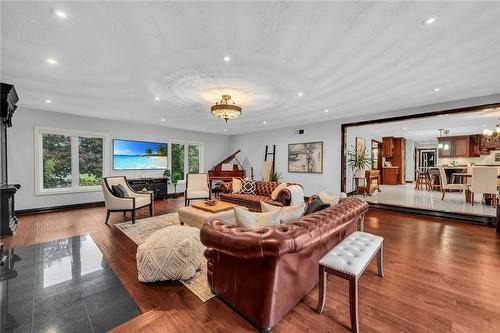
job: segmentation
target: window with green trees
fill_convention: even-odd
[[[201,172],[201,144],[183,143],[171,143],[171,163],[172,177],[177,174],[179,180],[184,180],[187,173],[197,173]]]
[[[105,135],[99,136],[84,135],[88,132],[67,133],[67,131],[54,129],[37,129],[39,137],[38,150],[42,155],[37,157],[37,162],[39,173],[39,180],[37,187],[37,193],[54,191],[58,192],[76,190],[80,188],[98,187],[103,176],[104,162]]]

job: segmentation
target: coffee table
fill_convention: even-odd
[[[179,220],[181,225],[185,224],[202,229],[203,224],[209,221],[217,219],[230,224],[235,224],[234,207],[238,206],[229,202],[217,201],[216,206],[209,206],[204,204],[203,201],[193,203],[189,206],[183,207],[178,210]],[[245,207],[239,206],[240,207],[249,210]]]

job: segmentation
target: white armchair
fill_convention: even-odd
[[[112,177],[104,177],[101,182],[107,213],[105,223],[107,224],[111,212],[123,212],[124,217],[127,211],[132,212],[132,223],[135,223],[135,213],[137,209],[147,206],[149,207],[150,216],[153,216],[153,193],[139,193],[134,191],[128,184],[124,176],[116,176]],[[112,186],[116,186],[121,184],[127,193],[128,197],[119,197],[114,194],[112,190]]]
[[[498,172],[496,167],[472,167],[472,178],[470,187],[471,195],[471,204],[474,205],[474,194],[477,193],[489,194],[492,195],[492,203],[493,207],[496,207],[497,179],[497,174]]]
[[[451,190],[457,190],[464,191],[468,188],[466,184],[460,184],[448,183],[448,181],[446,173],[443,167],[439,167],[440,179],[440,184],[442,195],[441,201],[442,200],[443,200],[445,196],[446,191]]]
[[[189,205],[190,200],[199,199],[211,199],[211,192],[209,186],[209,179],[208,174],[202,173],[197,174],[195,173],[191,173],[186,175],[186,179],[185,202],[185,206]]]

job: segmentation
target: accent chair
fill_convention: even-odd
[[[209,185],[209,177],[207,173],[190,173],[186,175],[185,205],[185,206],[189,206],[190,200],[203,199],[211,199],[211,193]]]
[[[493,207],[496,207],[497,181],[497,173],[498,175],[497,167],[472,167],[472,176],[470,188],[471,194],[471,203],[474,207],[474,194],[477,193],[490,194],[492,198],[492,203]]]
[[[442,196],[441,200],[443,200],[445,196],[446,191],[451,190],[457,190],[464,191],[468,188],[466,184],[460,184],[448,183],[448,181],[446,173],[443,167],[439,167],[440,176],[440,180]]]
[[[126,212],[130,211],[132,214],[132,223],[135,223],[136,210],[143,207],[149,206],[150,216],[153,216],[153,193],[142,193],[136,192],[129,186],[125,176],[114,176],[112,177],[103,177],[101,182],[107,213],[105,223],[107,224],[111,212],[123,212],[123,216],[126,217]],[[112,187],[120,185],[126,190],[126,197],[119,197],[113,192]]]

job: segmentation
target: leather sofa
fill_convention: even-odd
[[[261,211],[260,201],[262,201],[277,206],[289,206],[292,198],[291,192],[285,188],[279,192],[277,200],[272,200],[271,195],[272,192],[281,182],[276,182],[256,181],[256,187],[255,194],[232,193],[232,183],[226,183],[226,192],[220,194],[220,200],[247,207],[250,211],[257,212]]]
[[[318,282],[318,260],[348,235],[357,230],[368,208],[367,203],[355,198],[347,198],[341,200],[338,204],[315,213],[303,217],[295,222],[253,231],[227,224],[221,221],[215,220],[206,223],[201,230],[201,241],[207,248],[204,253],[208,263],[208,282],[211,290],[236,310],[261,331],[268,331],[286,315]]]

